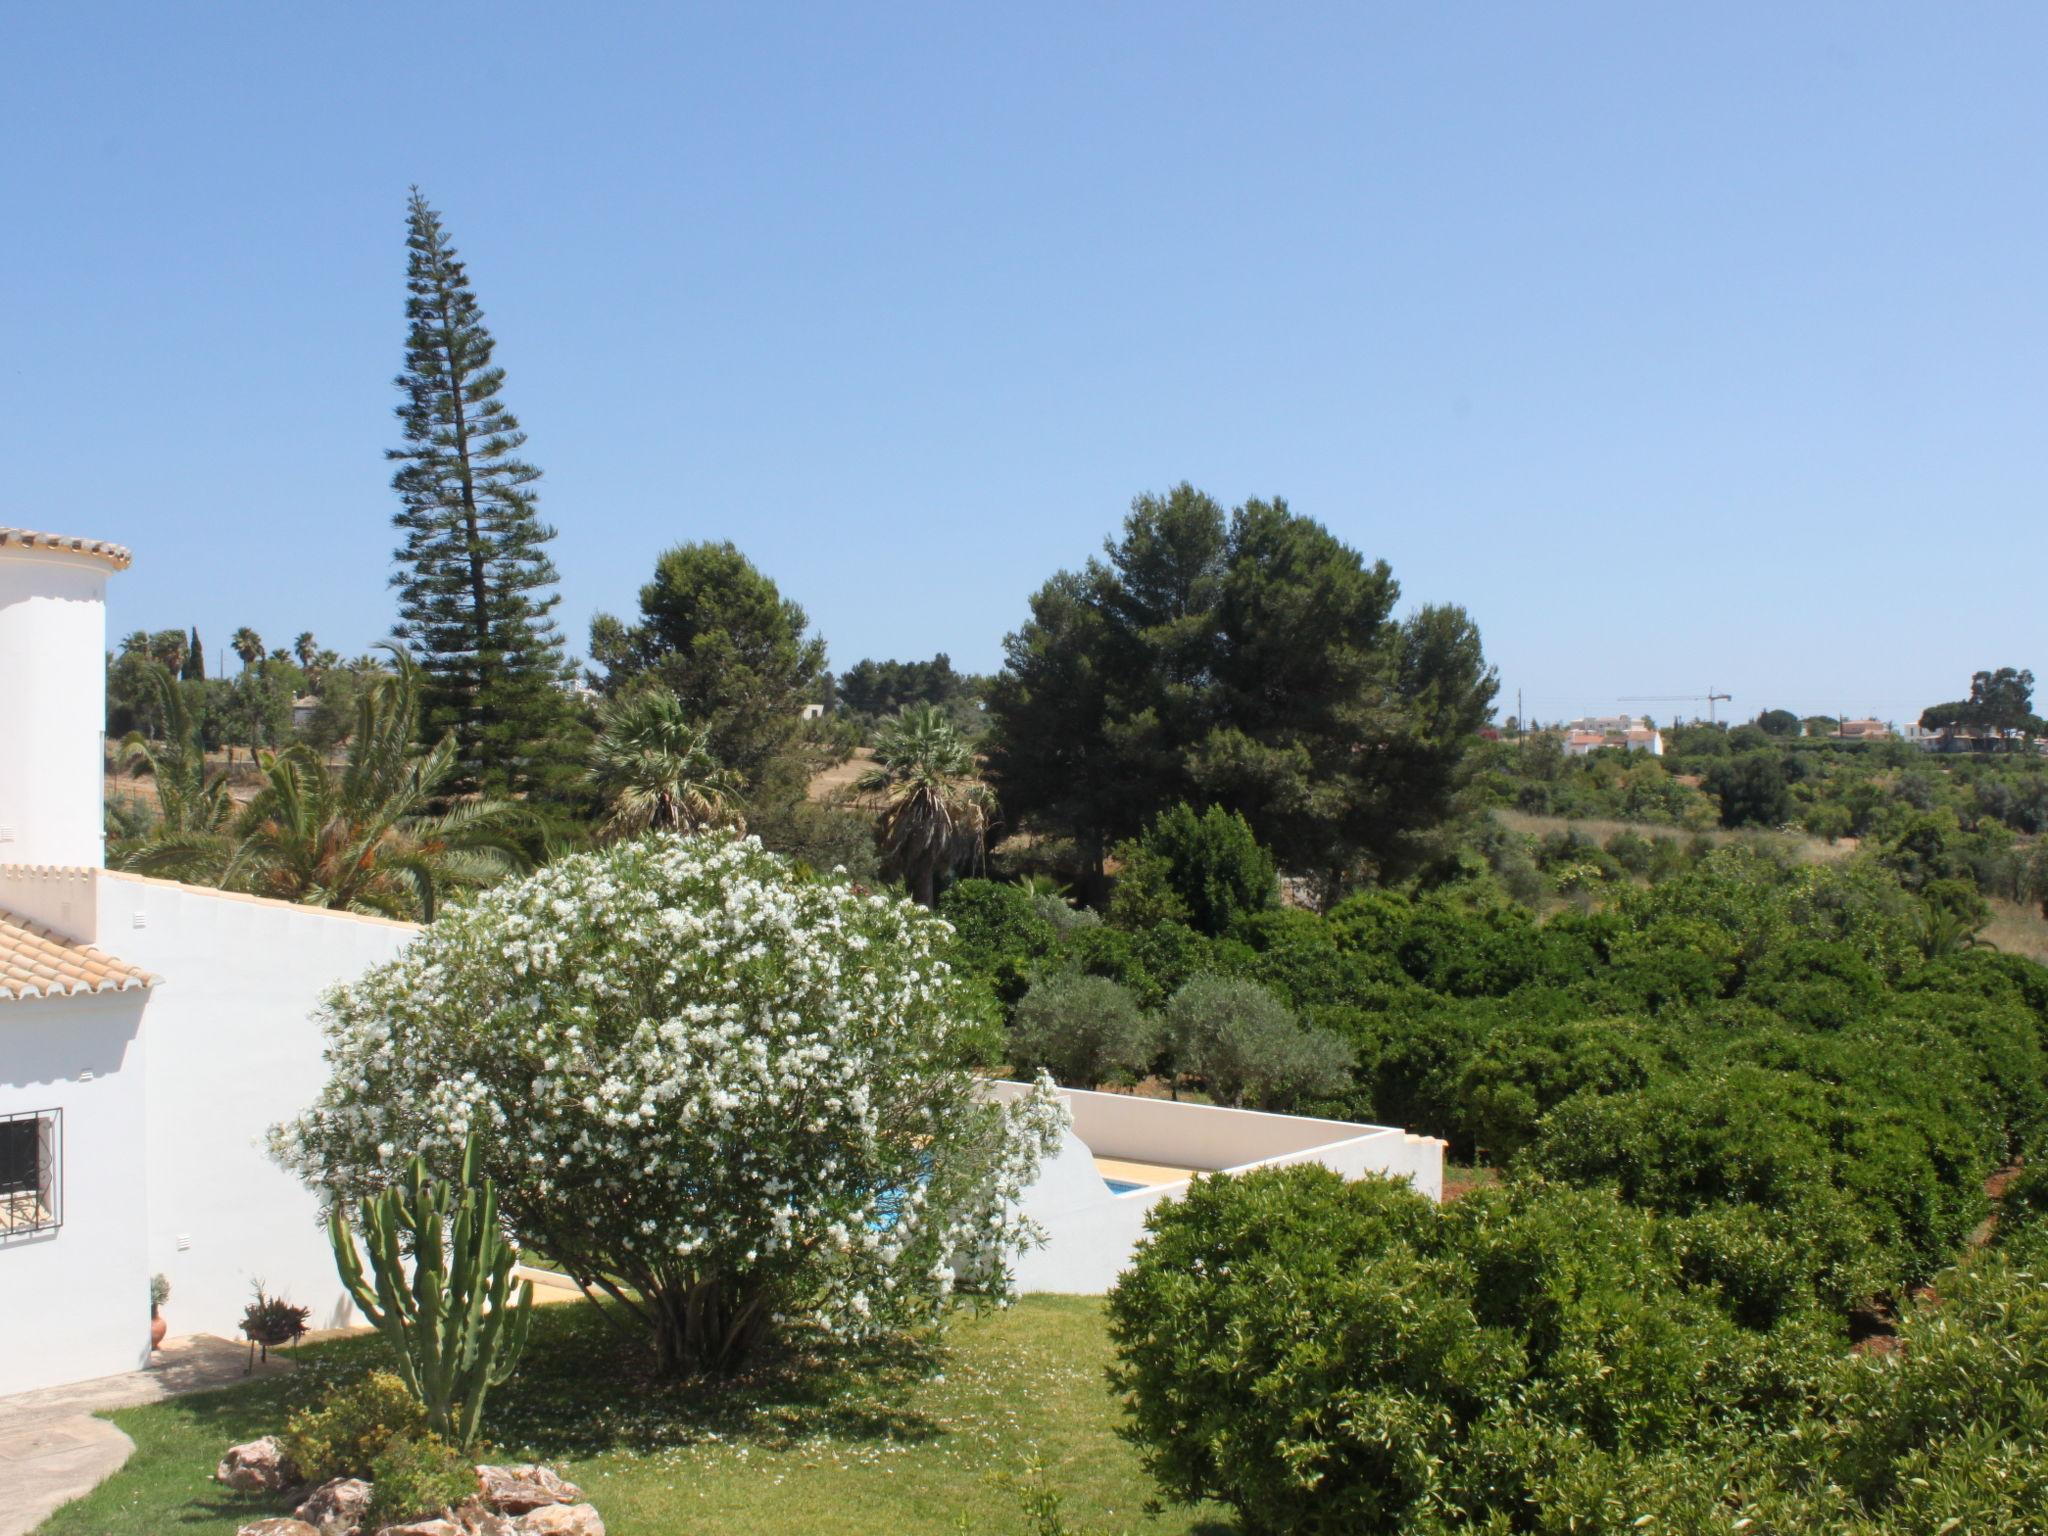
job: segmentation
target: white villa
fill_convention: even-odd
[[[266,1129],[312,1100],[326,1077],[315,1007],[325,990],[400,952],[417,930],[410,925],[130,875],[104,868],[105,583],[132,561],[121,546],[0,527],[0,1316],[10,1323],[0,1355],[0,1395],[134,1370],[149,1358],[148,1280],[162,1273],[172,1286],[165,1314],[175,1332],[235,1335],[254,1284],[312,1309],[316,1328],[351,1322],[313,1197],[263,1152]],[[1074,1129],[1022,1202],[1049,1235],[1017,1268],[1024,1290],[1098,1292],[1112,1283],[1141,1233],[1145,1212],[1205,1171],[1317,1160],[1350,1177],[1374,1171],[1406,1176],[1434,1199],[1441,1195],[1442,1143],[1394,1129],[1074,1091]]]
[[[1661,733],[1646,717],[1615,716],[1611,717],[1584,717],[1573,721],[1565,728],[1562,742],[1565,755],[1573,757],[1584,756],[1606,747],[1645,752],[1652,756],[1663,756]]]

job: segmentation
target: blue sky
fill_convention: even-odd
[[[1237,6],[1100,6],[12,6],[0,15],[0,521],[118,539],[139,552],[110,601],[113,629],[197,624],[216,655],[237,624],[359,650],[389,629],[391,381],[401,358],[404,191],[416,180],[445,215],[485,305],[555,524],[565,627],[579,652],[592,611],[628,611],[657,551],[681,539],[732,538],[810,612],[838,664],[947,650],[961,667],[990,668],[1038,582],[1095,551],[1135,493],[1189,479],[1227,501],[1277,493],[1395,571],[1408,599],[1462,602],[1539,718],[1609,708],[1620,695],[1732,691],[1739,716],[1772,705],[1901,716],[1962,691],[1976,666],[2047,666],[2039,601],[2048,470],[2048,93],[2039,88],[2048,12],[2015,6]]]

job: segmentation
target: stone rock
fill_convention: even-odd
[[[456,1521],[466,1536],[518,1536],[514,1518],[490,1510],[480,1500],[470,1500],[453,1513]]]
[[[317,1487],[295,1512],[298,1520],[317,1529],[321,1536],[358,1536],[373,1497],[373,1487],[367,1480],[338,1477]]]
[[[605,1526],[596,1509],[587,1503],[545,1505],[522,1516],[514,1527],[520,1536],[605,1536]]]
[[[461,1528],[449,1520],[438,1518],[382,1527],[376,1532],[374,1536],[464,1536]]]
[[[277,1517],[263,1519],[243,1525],[237,1530],[237,1536],[321,1536],[314,1527],[294,1518]]]
[[[276,1437],[266,1436],[257,1440],[231,1447],[217,1466],[215,1479],[240,1491],[280,1491],[296,1482],[296,1470],[285,1455]]]
[[[549,1505],[572,1505],[582,1502],[583,1491],[544,1465],[520,1464],[508,1466],[482,1465],[477,1467],[484,1503],[500,1513],[518,1516]]]

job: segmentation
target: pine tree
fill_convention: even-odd
[[[537,469],[517,456],[526,436],[501,397],[505,372],[493,363],[494,342],[461,262],[437,214],[414,187],[408,208],[408,336],[398,409],[405,446],[386,455],[399,464],[392,483],[403,504],[393,521],[403,537],[392,582],[401,595],[397,635],[417,658],[427,680],[426,738],[456,733],[460,788],[529,791],[560,784],[580,771],[581,722],[561,684],[569,672],[554,620],[556,572],[544,549],[555,533],[535,513]]]
[[[182,681],[203,681],[206,676],[203,646],[195,625],[191,631],[187,650],[179,675]]]

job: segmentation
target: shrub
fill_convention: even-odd
[[[315,1484],[341,1477],[372,1478],[375,1460],[394,1436],[416,1436],[426,1433],[425,1411],[396,1374],[377,1370],[330,1394],[318,1409],[295,1411],[287,1420],[282,1440],[283,1449],[307,1481]]]
[[[1351,1086],[1356,1052],[1334,1036],[1304,1028],[1284,1005],[1262,986],[1240,979],[1198,975],[1179,990],[1169,1002],[1165,1017],[1166,1048],[1175,1072],[1200,1078],[1218,1101],[1236,1107],[1248,1102],[1260,1109],[1290,1109],[1304,1098],[1337,1094]]]
[[[414,1153],[450,1167],[472,1129],[510,1231],[584,1282],[612,1293],[649,1331],[660,1366],[670,1371],[737,1366],[783,1317],[859,1337],[933,1317],[956,1283],[1003,1289],[1008,1252],[1031,1236],[1013,1201],[1054,1141],[1060,1109],[1049,1087],[1007,1108],[987,1101],[968,1068],[974,1005],[939,956],[945,926],[909,902],[805,875],[748,839],[659,835],[565,858],[441,917],[398,958],[332,994],[327,1005],[331,1078],[315,1106],[274,1138],[279,1155],[332,1198],[351,1198],[395,1182]]]
[[[1511,1337],[1481,1328],[1454,1261],[1428,1252],[1435,1214],[1426,1198],[1385,1180],[1348,1185],[1324,1169],[1303,1167],[1197,1181],[1185,1199],[1155,1208],[1146,1239],[1108,1298],[1115,1388],[1123,1393],[1145,1466],[1170,1498],[1189,1503],[1212,1497],[1231,1507],[1252,1530],[1389,1531],[1437,1493],[1464,1424],[1509,1393],[1523,1366]]]
[[[1183,803],[1160,813],[1140,839],[1120,845],[1115,854],[1123,866],[1111,904],[1111,920],[1127,927],[1145,927],[1160,921],[1180,921],[1209,936],[1223,935],[1241,915],[1273,906],[1277,897],[1276,864],[1241,816],[1213,804],[1200,814]]]
[[[1543,1116],[1555,1105],[1585,1089],[1605,1095],[1643,1086],[1669,1059],[1655,1032],[1625,1020],[1598,1019],[1557,1022],[1539,1020],[1511,1023],[1493,1032],[1464,1063],[1454,1090],[1463,1140],[1497,1161],[1514,1157],[1535,1138]]]
[[[1231,937],[1249,949],[1238,969],[1297,1009],[1316,1003],[1349,1003],[1362,988],[1408,981],[1388,951],[1362,948],[1355,941],[1357,930],[1299,909],[1278,908],[1245,917],[1235,927]]]
[[[1471,1195],[1443,1211],[1399,1182],[1371,1179],[1350,1185],[1318,1166],[1200,1179],[1184,1200],[1154,1208],[1147,1237],[1109,1298],[1114,1370],[1146,1465],[1172,1499],[1226,1503],[1249,1532],[1358,1532],[1564,1530],[1583,1491],[1613,1483],[1615,1466],[1709,1440],[1724,1425],[1753,1424],[1767,1431],[1792,1417],[1817,1356],[1811,1340],[1751,1336],[1680,1284],[1651,1219],[1602,1193],[1528,1184]]]
[[[1848,1528],[1833,1500],[1846,1493],[1850,1514],[1882,1523],[1875,1528],[1888,1532],[2019,1532],[2036,1530],[2048,1501],[2048,1287],[2038,1266],[1994,1250],[1941,1276],[1935,1298],[1912,1303],[1901,1324],[1897,1351],[1844,1362],[1840,1394],[1831,1407],[1836,1434],[1802,1445],[1825,1468],[1825,1478],[1794,1462],[1788,1475],[1815,1484],[1816,1508],[1802,1529]]]
[[[1043,1071],[1065,1086],[1092,1089],[1107,1081],[1128,1079],[1148,1066],[1156,1050],[1157,1030],[1130,990],[1103,977],[1056,972],[1035,982],[1017,1007],[1011,1045],[1016,1065],[1029,1072]]]
[[[474,1465],[460,1452],[430,1432],[394,1436],[373,1461],[370,1474],[374,1489],[365,1525],[370,1529],[438,1517],[478,1495],[479,1481]]]
[[[950,952],[955,965],[987,981],[1004,1005],[1013,1005],[1026,991],[1033,966],[1057,949],[1060,934],[1030,890],[1019,884],[969,878],[955,883],[941,896],[939,912],[955,930]]]

